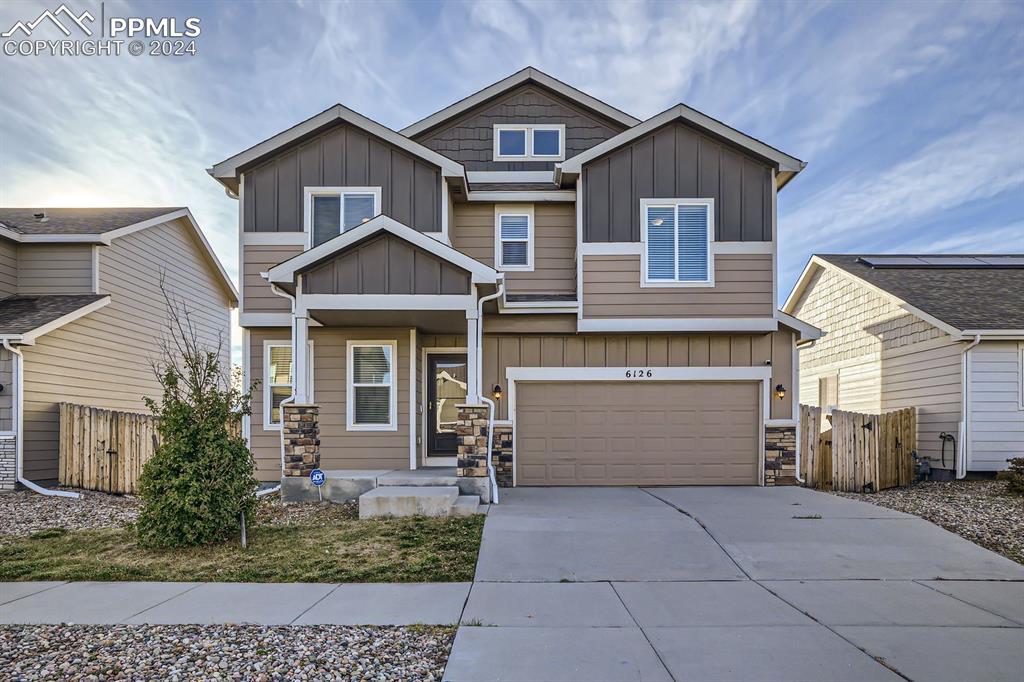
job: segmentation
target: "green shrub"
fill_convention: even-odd
[[[1009,492],[1019,495],[1024,495],[1024,457],[1017,457],[1009,460],[1009,468],[998,475],[999,479],[1007,481]]]
[[[162,400],[145,399],[153,414],[158,417],[161,442],[154,455],[144,466],[140,482],[140,495],[144,504],[136,525],[140,543],[152,547],[175,547],[201,545],[225,539],[239,530],[240,513],[252,514],[255,504],[254,459],[240,433],[241,418],[250,412],[251,388],[246,392],[232,385],[220,365],[221,348],[210,350],[202,346],[185,310],[172,319],[173,343],[166,344],[163,360],[153,368],[163,389]]]

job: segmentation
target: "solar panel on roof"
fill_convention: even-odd
[[[859,257],[858,261],[874,268],[969,268],[973,269],[990,268],[1024,268],[1024,256],[1016,255],[998,256],[981,256],[937,255],[933,256],[875,256]]]
[[[940,266],[965,266],[978,267],[985,265],[975,257],[965,256],[925,256],[920,259],[929,265]]]
[[[991,266],[1004,267],[1024,267],[1024,256],[1009,256],[990,256],[980,257],[978,259]]]
[[[860,257],[858,260],[873,267],[888,267],[911,266],[920,266],[924,264],[920,258],[903,256],[872,256],[868,257]]]

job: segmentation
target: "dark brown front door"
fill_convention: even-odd
[[[458,413],[457,405],[464,403],[467,393],[467,359],[465,354],[430,354],[428,365],[428,455],[454,456],[458,451],[458,440],[456,432]]]

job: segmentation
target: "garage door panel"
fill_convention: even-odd
[[[627,485],[756,484],[758,480],[759,420],[759,384],[752,382],[550,382],[518,384],[516,446],[517,480],[520,485]]]

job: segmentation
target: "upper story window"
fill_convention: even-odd
[[[367,221],[381,213],[381,187],[306,187],[305,192],[305,229],[309,236],[309,246],[314,247],[334,237]]]
[[[643,251],[642,260],[642,285],[659,287],[714,286],[713,267],[710,248],[714,233],[714,210],[713,199],[642,199],[641,204],[641,218]]]
[[[513,270],[531,271],[533,267],[534,237],[534,213],[532,204],[523,204],[519,205],[499,205],[495,207],[495,259],[496,269],[500,271]]]
[[[564,159],[565,128],[564,124],[500,124],[494,126],[494,161],[560,161]]]

